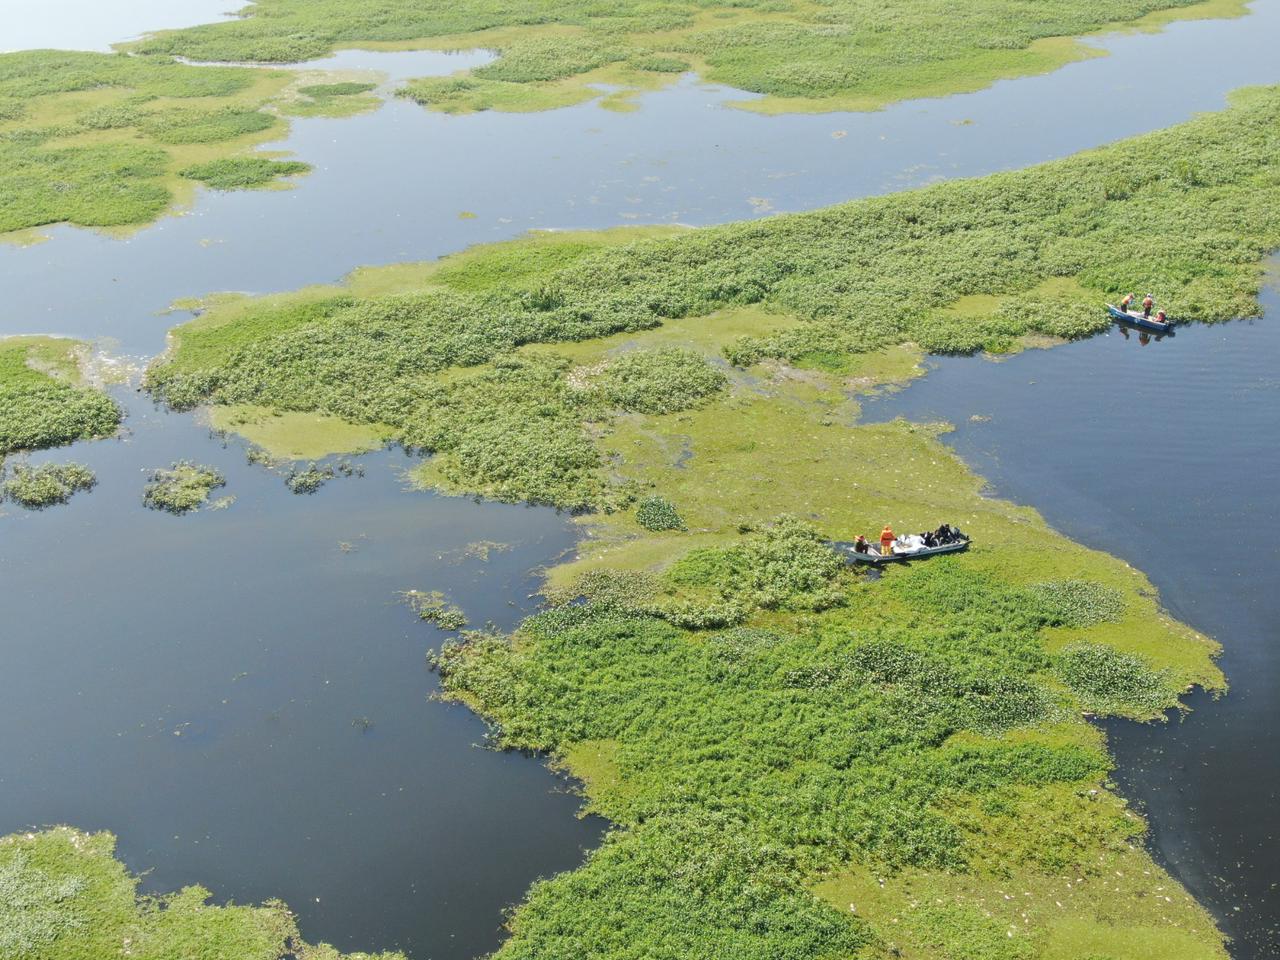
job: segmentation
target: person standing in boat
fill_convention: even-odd
[[[1144,298],[1142,302],[1143,314],[1144,318],[1149,319],[1155,301],[1149,292]]]
[[[1128,293],[1122,300],[1120,304],[1120,309],[1125,312],[1129,312],[1131,306],[1135,298],[1134,293]]]
[[[892,553],[892,548],[895,538],[895,536],[890,525],[886,524],[880,536],[881,552],[881,556],[890,556]]]

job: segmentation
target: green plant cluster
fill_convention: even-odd
[[[149,508],[183,515],[197,509],[206,502],[211,491],[226,484],[225,477],[215,468],[184,460],[175,462],[167,469],[155,470],[150,476],[144,489],[143,504]]]
[[[314,116],[343,117],[377,108],[380,101],[373,93],[377,87],[375,82],[343,81],[334,83],[312,84],[298,87],[296,91],[303,99],[286,103],[283,108],[288,114],[296,116]]]
[[[1124,596],[1115,589],[1099,583],[1080,580],[1062,580],[1035,584],[1031,589],[1053,622],[1071,627],[1086,627],[1105,622],[1116,622],[1122,618],[1125,608]]]
[[[187,167],[179,171],[179,176],[201,182],[210,188],[223,191],[256,188],[275,182],[282,177],[299,175],[311,171],[311,165],[296,161],[278,161],[261,157],[247,156],[224,158]]]
[[[1266,87],[1237,95],[1231,109],[1161,132],[1030,169],[861,201],[813,212],[634,241],[591,245],[569,237],[560,250],[542,240],[520,269],[502,270],[536,245],[526,241],[472,254],[466,266],[424,282],[419,292],[377,297],[340,295],[243,307],[233,322],[179,328],[177,350],[148,371],[148,387],[175,406],[243,402],[392,424],[406,444],[438,453],[435,479],[449,489],[577,507],[617,502],[585,422],[609,419],[598,390],[570,388],[567,363],[517,352],[522,345],[592,339],[757,303],[804,321],[778,334],[738,341],[726,352],[739,365],[774,356],[799,363],[816,356],[833,361],[908,340],[940,353],[1000,348],[1028,333],[1081,334],[1104,324],[1102,301],[1135,285],[1156,291],[1173,317],[1211,321],[1255,314],[1261,261],[1280,239],[1280,89]],[[647,406],[656,385],[687,377],[693,395],[706,392],[716,371],[660,352],[632,392]],[[950,309],[964,297],[1009,297],[1013,303],[976,316]],[[1107,185],[1120,176],[1131,186],[1125,199],[1109,199]],[[1184,174],[1188,158],[1197,165],[1193,183]]]
[[[114,226],[149,222],[173,201],[168,183],[174,146],[222,143],[268,130],[280,122],[247,93],[262,72],[229,67],[192,66],[164,57],[40,50],[0,54],[0,233],[63,221],[89,226]],[[81,94],[97,101],[71,116],[67,111]]]
[[[0,838],[0,960],[96,960],[124,955],[138,960],[175,960],[180,957],[219,960],[405,960],[400,953],[342,955],[326,944],[312,945],[302,941],[288,907],[276,901],[259,906],[209,904],[210,892],[194,885],[168,895],[138,896],[138,880],[114,856],[115,838],[107,833],[87,834],[64,826],[34,833],[14,834]]]
[[[1026,9],[991,0],[970,0],[962,11],[919,0],[833,0],[802,6],[773,0],[736,0],[720,3],[697,0],[628,0],[602,5],[586,0],[570,0],[552,5],[471,0],[444,6],[397,0],[259,0],[238,20],[161,33],[133,45],[138,51],[207,60],[298,61],[321,57],[339,45],[449,37],[461,47],[468,33],[507,27],[500,35],[476,38],[476,44],[498,47],[500,59],[472,71],[477,84],[547,84],[626,60],[640,71],[681,72],[696,57],[707,79],[775,97],[877,103],[919,93],[972,88],[1003,76],[1040,71],[1077,56],[1068,43],[1051,50],[1028,50],[1036,40],[1083,34],[1156,11],[1188,6],[1192,0],[1046,0]],[[434,103],[450,84],[431,79],[414,85],[412,96]]]
[[[419,618],[443,630],[450,631],[460,630],[468,625],[465,613],[457,606],[449,602],[446,596],[438,591],[427,592],[410,589],[402,594],[405,601]]]
[[[1098,714],[1122,714],[1144,716],[1156,716],[1177,705],[1177,690],[1172,690],[1166,677],[1152,669],[1139,658],[1102,645],[1081,643],[1067,647],[1058,657],[1057,672],[1080,699],[1085,709]]]
[[[114,400],[99,390],[76,385],[71,379],[76,376],[75,363],[67,359],[65,345],[76,346],[73,342],[26,338],[0,339],[0,457],[19,450],[31,450],[109,435],[115,431],[123,414]],[[61,367],[58,377],[41,366]],[[50,349],[54,352],[46,358],[45,352]]]
[[[637,523],[646,530],[657,532],[673,530],[685,530],[686,526],[673,503],[660,496],[654,495],[642,498],[637,505],[635,514]]]
[[[87,466],[77,463],[47,463],[34,467],[24,464],[16,465],[9,476],[5,477],[0,472],[0,498],[6,498],[28,509],[38,509],[67,502],[77,492],[91,489],[97,482],[95,474]]]
[[[1041,636],[1046,621],[1018,590],[945,559],[868,584],[844,582],[847,605],[708,635],[688,633],[642,607],[656,581],[615,572],[593,572],[587,602],[561,603],[527,620],[512,638],[480,634],[444,647],[436,661],[446,690],[479,708],[501,745],[571,754],[576,744],[598,744],[608,759],[608,777],[589,780],[592,805],[619,826],[579,870],[535,885],[498,957],[844,957],[877,939],[858,917],[826,907],[807,894],[811,877],[856,863],[880,872],[911,868],[962,872],[987,853],[987,831],[1019,829],[1018,791],[1069,788],[1083,793],[1110,768],[1105,753],[1080,741],[1026,733],[1051,718],[1055,699]],[[780,524],[782,531],[734,555],[735,578],[785,609],[805,610],[828,579],[809,573],[817,557],[780,569],[787,554],[806,550],[800,524]],[[1083,806],[1076,827],[1128,842],[1139,823],[1115,836],[1110,812]],[[702,551],[691,555],[676,580],[720,578],[724,563]],[[1065,847],[1069,871],[1090,872],[1098,850]]]
[[[708,362],[707,358],[691,350],[679,348],[631,352],[610,360],[598,381],[608,402],[630,412],[649,414],[663,414],[677,412],[697,406],[724,389],[728,383],[727,376]]]

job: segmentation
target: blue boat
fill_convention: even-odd
[[[1129,324],[1139,328],[1161,333],[1172,333],[1175,324],[1173,320],[1160,321],[1152,317],[1145,317],[1142,313],[1124,310],[1111,304],[1106,304],[1106,309],[1110,316],[1120,322]]]

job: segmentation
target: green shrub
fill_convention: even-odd
[[[0,340],[0,457],[19,450],[31,450],[109,435],[116,430],[123,413],[113,399],[98,390],[76,385],[30,365],[43,359],[40,352],[47,347],[53,351],[50,363],[69,363],[68,377],[74,373],[75,363],[67,359],[67,350],[75,347],[74,342],[51,339],[12,338]]]
[[[214,468],[183,460],[173,463],[169,469],[159,469],[152,473],[144,490],[143,501],[146,507],[176,514],[183,514],[197,509],[207,501],[210,491],[225,485],[225,477]]]
[[[656,495],[642,498],[636,507],[636,520],[639,525],[650,531],[686,530],[686,526],[673,504],[664,498]]]
[[[78,463],[53,464],[49,463],[35,467],[21,464],[14,467],[12,473],[0,486],[0,494],[28,509],[38,509],[67,502],[74,493],[91,489],[97,482],[95,474],[88,467]]]

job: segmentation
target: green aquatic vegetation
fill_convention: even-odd
[[[277,124],[277,120],[269,114],[250,108],[225,107],[213,110],[175,108],[147,114],[141,125],[142,132],[158,143],[175,144],[216,143],[235,139],[270,129]]]
[[[1103,584],[1080,580],[1064,580],[1035,584],[1031,589],[1053,622],[1074,627],[1085,627],[1104,622],[1115,622],[1121,620],[1125,610],[1125,599],[1119,591]]]
[[[370,95],[377,87],[377,83],[357,81],[340,81],[331,83],[309,84],[298,87],[295,92],[301,99],[288,100],[282,108],[289,114],[295,116],[314,116],[343,117],[377,108],[380,102],[378,97]]]
[[[88,917],[73,905],[75,898],[83,892],[87,884],[86,879],[80,876],[67,876],[56,878],[30,864],[30,853],[19,848],[0,868],[0,958],[7,960],[29,957],[88,922]]]
[[[332,83],[307,85],[299,87],[297,92],[315,100],[319,100],[353,96],[369,92],[376,89],[377,84],[370,82],[345,81]]]
[[[308,467],[301,469],[292,469],[286,477],[285,483],[293,494],[311,494],[316,492],[329,480],[336,476],[336,472],[333,466],[327,465],[321,467],[312,462]]]
[[[797,320],[774,333],[739,340],[725,352],[742,365],[773,357],[804,365],[816,357],[828,368],[903,342],[943,351],[1008,350],[1029,334],[1080,335],[1103,324],[1102,301],[1135,284],[1158,291],[1171,316],[1210,321],[1255,314],[1262,258],[1280,244],[1280,90],[1268,87],[1237,95],[1231,109],[1164,131],[1030,169],[849,203],[821,211],[627,241],[625,233],[591,245],[578,237],[540,238],[473,252],[389,296],[339,291],[237,303],[176,330],[177,349],[147,371],[147,386],[175,406],[247,403],[392,425],[403,442],[439,454],[426,476],[446,489],[574,507],[615,505],[620,496],[584,423],[610,423],[597,391],[579,388],[547,352],[528,357],[528,344],[562,345],[679,322],[693,328],[716,311],[755,305]],[[684,354],[649,351],[610,358],[605,367],[644,374],[614,386],[644,409],[660,403],[665,363],[699,395],[719,376]],[[1105,183],[1121,171],[1137,186],[1127,199],[1106,199]],[[1200,182],[1189,186],[1178,170],[1188,157],[1198,165]],[[527,251],[532,261],[511,272],[499,269]]]
[[[326,944],[312,945],[302,941],[289,909],[279,901],[256,906],[210,904],[210,892],[196,885],[163,895],[138,895],[139,876],[131,875],[114,855],[115,838],[107,833],[88,834],[66,827],[0,837],[0,960],[86,960],[123,955],[142,960],[171,960],[180,956],[212,960],[405,960],[400,953],[342,955]]]
[[[1171,688],[1167,678],[1151,668],[1138,657],[1096,644],[1075,644],[1062,651],[1057,660],[1057,670],[1061,677],[1080,698],[1086,710],[1101,714],[1117,714],[1152,718],[1177,705],[1177,690]]]
[[[1098,0],[1089,4],[1050,0],[1026,9],[991,0],[970,0],[962,9],[915,0],[832,0],[818,4],[754,0],[728,2],[627,0],[604,5],[578,0],[551,5],[507,4],[486,0],[431,7],[404,0],[258,0],[237,20],[159,33],[131,45],[135,50],[156,54],[176,54],[201,60],[299,61],[320,57],[338,47],[377,44],[496,48],[500,58],[460,79],[488,87],[459,90],[433,78],[411,84],[410,96],[438,107],[458,110],[461,92],[467,109],[520,108],[531,100],[546,108],[595,96],[588,84],[609,81],[643,85],[637,74],[674,74],[694,66],[706,79],[768,96],[755,110],[874,108],[901,98],[976,89],[1004,77],[1042,72],[1095,53],[1070,38],[1145,18],[1157,24],[1181,15],[1235,15],[1244,8],[1234,0],[1197,4],[1192,0]],[[525,94],[493,87],[529,87]]]
[[[279,178],[307,173],[311,170],[310,164],[294,161],[278,161],[260,157],[249,156],[224,158],[180,169],[179,175],[185,178],[198,181],[213,189],[222,190],[249,189],[277,182]]]
[[[597,382],[609,402],[627,411],[649,414],[673,413],[691,408],[724,389],[728,383],[726,375],[711,365],[706,358],[691,350],[676,348],[631,352],[610,360]]]
[[[77,463],[48,463],[33,467],[22,463],[14,467],[11,474],[0,483],[0,495],[28,509],[41,509],[48,506],[65,503],[77,492],[90,490],[97,483],[96,475],[87,466]]]
[[[36,449],[110,435],[120,423],[122,412],[114,400],[101,391],[80,385],[78,357],[83,345],[77,341],[42,337],[0,338],[0,458],[15,451]]]
[[[685,530],[686,526],[674,505],[663,497],[654,495],[642,498],[638,503],[635,511],[636,521],[640,526],[650,531]]]
[[[277,117],[261,108],[290,81],[280,72],[182,64],[170,58],[45,50],[0,54],[0,233],[66,221],[86,226],[105,227],[147,223],[189,191],[178,171],[209,164],[262,139],[282,125]]]
[[[184,514],[200,508],[207,500],[212,490],[225,485],[225,477],[215,468],[184,460],[175,462],[167,469],[160,469],[152,472],[144,489],[143,504],[149,508],[177,514]]]
[[[461,630],[468,625],[465,613],[457,606],[449,602],[446,596],[437,590],[428,592],[411,590],[401,594],[404,600],[421,620],[428,622],[442,630],[451,631]]]

